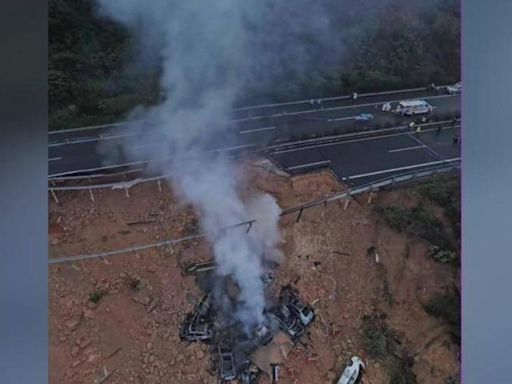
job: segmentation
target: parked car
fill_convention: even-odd
[[[462,83],[460,82],[458,82],[453,85],[451,85],[446,87],[446,90],[448,94],[456,94],[461,93],[462,89]]]
[[[357,356],[353,356],[336,384],[354,384],[358,383],[361,379],[365,367],[361,359]]]

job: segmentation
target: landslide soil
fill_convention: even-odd
[[[428,256],[428,244],[391,230],[375,212],[375,206],[414,205],[418,198],[412,187],[364,195],[348,202],[339,201],[305,210],[297,223],[297,214],[282,217],[280,223],[283,239],[282,249],[285,256],[277,272],[279,284],[293,284],[307,302],[312,303],[318,316],[304,341],[309,347],[296,346],[288,356],[282,370],[281,383],[335,383],[350,356],[360,355],[368,366],[362,383],[389,383],[389,371],[384,361],[370,358],[363,342],[361,324],[364,314],[384,313],[386,325],[400,336],[401,345],[414,360],[413,370],[419,383],[444,384],[446,379],[459,373],[459,348],[452,340],[445,324],[425,311],[424,304],[437,295],[444,294],[459,285],[459,273],[456,267],[435,262]],[[204,345],[181,343],[178,336],[180,322],[201,295],[193,278],[182,274],[183,264],[213,258],[209,244],[202,240],[192,240],[175,245],[121,254],[105,258],[49,265],[49,327],[50,383],[82,384],[171,383],[215,383],[216,379],[208,373],[208,351]],[[191,207],[180,202],[168,185],[160,190],[155,182],[133,186],[128,198],[122,190],[96,190],[93,202],[87,192],[67,192],[59,195],[59,203],[49,199],[50,258],[107,251],[189,235],[198,230],[198,222]],[[273,195],[284,209],[345,190],[328,171],[291,178],[254,163],[246,163],[240,172],[247,185],[242,194],[249,196],[260,191]],[[366,251],[373,246],[377,251],[378,261]],[[433,207],[437,216],[444,216],[441,208]],[[264,376],[260,383],[269,382]]]

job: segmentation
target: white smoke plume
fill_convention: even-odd
[[[280,240],[278,224],[280,209],[272,197],[265,195],[247,203],[240,198],[236,166],[230,159],[218,152],[205,152],[206,150],[235,144],[234,127],[228,123],[232,108],[250,84],[268,82],[290,71],[300,71],[316,63],[328,61],[328,55],[319,55],[326,44],[334,46],[335,41],[328,38],[329,23],[326,15],[316,1],[302,0],[287,1],[281,0],[99,0],[102,13],[132,29],[140,41],[157,50],[162,62],[161,86],[166,98],[160,105],[134,111],[134,117],[142,118],[146,123],[133,123],[131,128],[137,135],[127,139],[123,146],[124,153],[132,161],[143,159],[168,159],[168,163],[153,163],[154,170],[169,174],[172,185],[197,211],[201,225],[211,242],[220,274],[233,276],[240,288],[243,305],[236,314],[248,327],[262,321],[265,302],[261,278],[263,253],[274,259],[279,258],[278,244]],[[224,232],[224,227],[253,218],[259,219],[247,235],[243,227]]]

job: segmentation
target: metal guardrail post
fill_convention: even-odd
[[[370,187],[369,192],[368,202],[367,203],[368,205],[371,204],[373,195],[374,188],[372,187]]]
[[[59,204],[59,201],[56,194],[54,190],[52,188],[51,192],[54,199],[57,204]]]
[[[92,191],[93,190],[89,189],[89,194],[92,202],[95,202],[94,196]]]
[[[302,215],[304,208],[303,208],[301,209],[300,209],[299,213],[296,219],[296,222],[300,222],[299,221]]]
[[[161,183],[161,181],[159,180],[157,180],[157,184],[158,186],[159,192],[162,192]]]

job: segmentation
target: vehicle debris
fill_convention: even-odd
[[[297,290],[288,285],[281,288],[278,298],[270,301],[269,307],[263,313],[264,321],[260,322],[249,329],[233,316],[229,315],[231,310],[235,314],[239,291],[236,282],[229,276],[225,276],[222,284],[212,287],[212,291],[205,294],[190,313],[186,314],[180,329],[180,340],[188,342],[202,342],[210,345],[211,361],[209,371],[218,377],[219,382],[229,382],[236,380],[243,384],[255,384],[262,371],[271,376],[272,382],[278,382],[279,366],[274,361],[268,366],[258,366],[250,358],[260,348],[266,348],[274,339],[275,332],[283,332],[292,344],[299,343],[305,346],[299,339],[304,335],[307,328],[315,319],[313,308],[301,299]],[[267,273],[262,279],[263,283],[270,284],[274,281],[273,273]],[[219,296],[219,289],[223,291]],[[230,308],[226,313],[226,308]]]
[[[186,316],[180,331],[180,339],[191,342],[196,341],[208,341],[213,337],[214,331],[210,321],[211,300],[210,295],[206,294],[203,298],[196,306],[193,311]]]
[[[184,269],[184,273],[187,274],[191,274],[205,272],[209,271],[214,270],[216,266],[214,261],[208,261],[206,262],[194,263],[188,266]]]
[[[218,370],[219,374],[219,378],[224,381],[230,381],[236,379],[237,375],[236,369],[233,352],[229,345],[218,345],[218,352],[219,366]]]
[[[358,356],[353,356],[336,384],[356,384],[360,382],[363,373],[365,369],[365,366],[362,361]]]
[[[277,364],[273,363],[272,365],[271,363],[271,369],[272,375],[271,380],[272,378],[272,384],[277,384],[279,381],[279,374],[280,368],[279,364]]]

